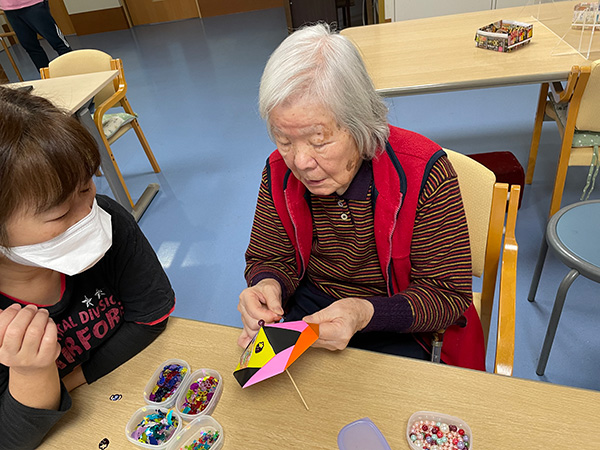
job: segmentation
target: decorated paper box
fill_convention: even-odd
[[[505,20],[501,20],[478,29],[475,38],[477,47],[502,52],[509,52],[530,42],[533,34],[533,25],[527,23]]]

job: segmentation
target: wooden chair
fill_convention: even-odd
[[[562,141],[552,196],[549,216],[554,215],[560,208],[568,166],[591,166],[595,146],[597,150],[600,139],[600,123],[598,119],[600,112],[600,60],[592,63],[590,67],[573,66],[565,87],[559,82],[542,84],[539,97],[526,175],[525,182],[531,184],[535,167],[540,139],[543,120],[554,120],[557,124]]]
[[[135,114],[126,96],[127,87],[121,59],[114,59],[109,55],[99,50],[85,49],[83,50],[76,50],[62,55],[50,62],[49,67],[40,69],[42,79],[112,70],[118,70],[119,74],[112,84],[107,86],[96,95],[94,99],[96,106],[94,114],[94,121],[98,129],[99,133],[110,156],[121,183],[124,188],[132,207],[136,206],[132,200],[120,170],[111,149],[111,145],[128,131],[133,128],[150,162],[154,172],[159,173],[161,170],[148,143]],[[110,108],[121,106],[124,111],[134,117],[130,122],[124,124],[111,136],[107,138],[104,132],[103,119]]]
[[[6,18],[4,11],[0,10],[0,16],[2,16],[10,31],[6,31],[0,27],[0,41],[19,80],[23,81],[22,76],[10,51],[5,41],[6,38],[12,37],[16,40],[16,34],[12,28],[10,24]]]
[[[499,265],[501,261],[496,348],[494,372],[510,376],[512,372],[514,356],[516,285],[516,273],[518,246],[515,237],[515,230],[519,199],[520,186],[513,185],[508,196],[508,184],[496,182],[494,173],[481,164],[465,155],[449,150],[445,150],[458,176],[464,206],[469,230],[472,259],[473,276],[482,277],[482,292],[473,294],[473,301],[482,322],[486,347],[488,342]]]

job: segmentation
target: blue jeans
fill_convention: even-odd
[[[29,7],[13,10],[5,10],[6,16],[15,32],[21,44],[28,54],[38,70],[48,66],[49,60],[47,55],[40,44],[37,36],[38,34],[45,38],[55,51],[60,55],[68,52],[72,50],[62,33],[56,24],[50,12],[48,2],[45,0]]]

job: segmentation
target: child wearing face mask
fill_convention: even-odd
[[[0,449],[34,448],[71,405],[70,390],[84,383],[91,383],[111,371],[146,347],[164,330],[175,303],[173,290],[154,252],[131,215],[110,198],[96,194],[92,176],[99,168],[100,158],[95,141],[75,119],[64,114],[44,99],[19,91],[0,87],[0,422],[2,430]]]

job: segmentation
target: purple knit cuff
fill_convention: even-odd
[[[374,314],[370,322],[361,332],[367,332],[382,331],[403,333],[408,332],[413,323],[413,315],[411,306],[403,295],[399,294],[390,297],[371,297],[366,299],[374,305]]]

